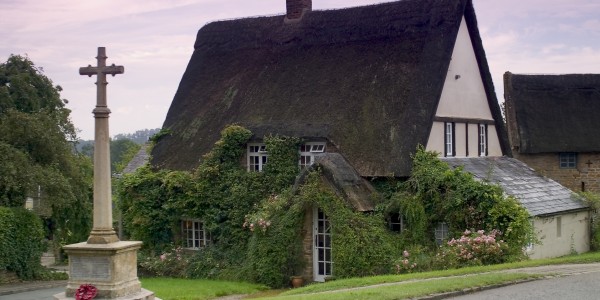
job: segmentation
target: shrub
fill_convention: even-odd
[[[23,208],[9,208],[0,206],[0,270],[14,271],[20,279],[26,280],[38,278],[43,272],[40,260],[47,243],[43,243],[44,234],[43,227],[40,218],[31,212]]]
[[[155,255],[151,253],[140,252],[138,258],[138,264],[141,269],[141,273],[145,275],[152,276],[181,277],[186,277],[186,268],[189,264],[190,260],[190,253],[184,251],[181,247],[177,247],[171,244],[166,250],[159,255]]]
[[[440,268],[451,268],[478,265],[485,265],[501,263],[507,258],[505,255],[508,250],[508,246],[506,242],[502,240],[496,240],[500,235],[498,231],[492,230],[489,234],[485,234],[485,230],[480,230],[473,232],[467,229],[459,239],[452,239],[439,248],[434,260],[436,266]]]

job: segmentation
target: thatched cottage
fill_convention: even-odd
[[[600,74],[531,75],[512,74],[508,72],[504,74],[505,96],[509,134],[514,157],[526,163],[540,173],[557,181],[574,191],[600,192],[600,134],[598,130],[600,126]]]
[[[387,176],[407,178],[411,170],[411,155],[419,144],[446,157],[478,158],[510,155],[508,140],[479,33],[472,0],[408,0],[335,10],[312,11],[311,0],[287,0],[287,14],[278,16],[259,17],[212,22],[198,31],[193,53],[163,125],[172,133],[161,138],[152,151],[152,164],[162,168],[185,170],[193,169],[219,138],[220,131],[228,124],[236,123],[252,130],[255,135],[248,145],[244,161],[249,171],[260,171],[268,161],[268,154],[262,141],[263,135],[274,134],[299,137],[305,142],[299,150],[301,167],[317,162],[324,170],[323,175],[357,211],[373,210],[367,196],[374,190],[366,179]],[[315,281],[322,281],[332,274],[327,216],[317,208],[307,214],[305,248]],[[200,226],[190,223],[186,230],[197,230],[204,236]]]

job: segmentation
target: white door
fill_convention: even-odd
[[[331,225],[328,218],[321,209],[315,207],[313,211],[313,235],[314,239],[313,254],[313,265],[314,281],[324,282],[326,277],[332,276],[331,237]]]

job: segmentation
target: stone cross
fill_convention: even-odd
[[[124,73],[124,66],[106,66],[106,57],[105,47],[98,47],[97,66],[80,67],[79,72],[80,75],[97,76],[97,101],[96,106],[93,112],[95,120],[94,170],[93,193],[93,228],[87,241],[88,244],[107,244],[120,241],[119,240],[112,226],[112,200],[109,144],[110,145],[108,120],[110,112],[107,106],[106,93],[106,87],[107,83],[106,78],[107,74],[114,75]]]

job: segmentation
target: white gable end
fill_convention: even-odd
[[[486,96],[485,91],[473,48],[464,17],[463,17],[460,27],[443,89],[436,113],[436,116],[445,117],[471,118],[493,120]]]
[[[442,156],[501,156],[502,152],[481,76],[473,47],[464,16],[461,22],[444,85],[436,113],[436,119],[433,124],[426,148],[427,150],[440,152]]]

